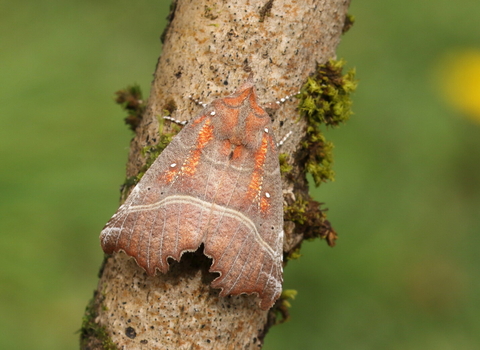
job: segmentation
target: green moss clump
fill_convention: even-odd
[[[144,111],[145,111],[146,105],[142,97],[141,87],[137,85],[133,85],[121,90],[120,90],[115,93],[117,96],[115,100],[129,115],[124,119],[126,123],[132,131],[135,131],[142,119]]]
[[[121,202],[123,202],[127,197],[130,191],[131,187],[135,186],[154,162],[160,154],[168,145],[176,134],[181,130],[181,127],[177,125],[172,123],[172,132],[168,133],[164,131],[164,123],[165,119],[162,117],[158,117],[159,125],[159,140],[157,144],[153,146],[149,146],[145,147],[141,150],[141,153],[146,159],[144,166],[140,169],[137,175],[127,178],[121,188]],[[168,110],[164,110],[165,115],[170,115]]]
[[[346,121],[352,115],[350,94],[355,90],[357,84],[354,69],[342,75],[343,67],[345,63],[343,60],[337,61],[332,60],[323,65],[318,65],[316,72],[309,78],[302,88],[299,95],[299,111],[307,121],[307,135],[302,144],[301,158],[304,162],[306,171],[312,174],[316,187],[323,182],[334,179],[334,173],[332,169],[333,159],[332,150],[334,145],[325,139],[321,130],[322,125],[335,127]]]
[[[96,309],[95,299],[98,292],[95,292],[93,297],[90,301],[86,308],[85,313],[82,320],[82,326],[80,330],[80,349],[89,349],[93,343],[100,343],[103,350],[118,350],[117,346],[111,339],[105,327],[98,324],[95,321],[98,315]],[[100,298],[103,299],[104,297]]]
[[[306,199],[298,194],[296,200],[291,204],[284,208],[284,220],[295,222],[296,231],[303,234],[304,239],[311,240],[317,238],[325,239],[329,246],[333,247],[337,238],[337,235],[330,223],[326,218],[325,210],[321,210],[321,203],[318,202],[309,197]],[[299,256],[299,249],[292,249],[288,256],[285,257],[285,260],[297,259]]]
[[[281,296],[282,299],[284,304],[288,307],[290,308],[291,306],[290,302],[288,301],[289,299],[294,300],[298,293],[297,290],[289,289],[285,290],[283,290]]]
[[[281,174],[285,174],[290,172],[293,168],[288,162],[288,158],[289,158],[288,154],[284,153],[280,153],[279,156],[280,170]]]
[[[323,65],[318,65],[317,69],[314,75],[308,78],[301,90],[299,109],[307,118],[310,124],[314,125],[323,124],[330,126],[337,126],[341,123],[345,122],[352,115],[350,94],[355,91],[357,84],[355,78],[355,72],[353,69],[342,76],[342,71],[345,64],[343,60],[337,61],[331,60]]]
[[[297,248],[289,253],[286,259],[291,260],[295,260],[299,259],[302,255],[300,253],[300,247]]]
[[[334,172],[332,168],[333,160],[333,143],[326,140],[324,136],[320,131],[320,130],[312,126],[307,126],[307,137],[302,143],[302,148],[309,151],[305,155],[305,170],[312,175],[315,185],[318,186],[323,182],[334,180]]]
[[[159,139],[158,143],[154,146],[147,146],[142,149],[141,153],[146,159],[145,165],[142,168],[137,176],[137,179],[140,180],[143,175],[150,167],[164,149],[166,148],[173,138],[181,129],[178,125],[172,124],[173,131],[169,133],[164,132],[164,119],[159,117]]]
[[[289,310],[291,307],[290,300],[294,300],[298,292],[292,289],[287,290],[283,290],[281,296],[277,301],[274,308],[275,313],[274,316],[274,320],[273,324],[280,324],[285,322],[290,319],[290,315]]]
[[[289,205],[284,208],[284,220],[287,221],[291,221],[298,224],[303,225],[307,220],[305,216],[307,210],[308,204],[308,202],[302,199],[304,198],[300,197],[291,205]]]
[[[163,111],[165,116],[171,116],[173,113],[177,108],[177,106],[174,100],[172,99],[171,99],[167,101],[163,107]]]
[[[353,15],[347,14],[345,20],[344,25],[342,29],[342,34],[344,34],[353,26],[355,22],[355,18]]]

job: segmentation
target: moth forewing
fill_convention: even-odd
[[[203,242],[205,254],[214,260],[209,271],[220,273],[219,277],[212,282],[212,287],[221,288],[220,296],[257,293],[261,300],[260,308],[269,309],[281,294],[282,276],[283,203],[278,155],[268,115],[258,104],[252,81],[247,81],[236,93],[225,98],[216,100],[197,117],[187,124],[165,149],[142,178],[125,202],[105,226],[100,237],[103,250],[108,254],[123,251],[134,259],[151,276],[158,270],[165,274],[169,269],[168,258],[179,261],[183,252],[196,250]]]

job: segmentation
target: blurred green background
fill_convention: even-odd
[[[291,311],[291,321],[272,329],[266,339],[266,349],[480,349],[480,71],[479,0],[400,1],[368,0],[353,2],[350,12],[357,19],[353,28],[343,37],[338,56],[347,59],[349,67],[356,67],[359,87],[354,97],[354,115],[346,125],[327,132],[327,138],[335,142],[336,182],[322,185],[314,194],[329,207],[329,218],[341,237],[333,250],[323,242],[304,243],[300,260],[289,263],[285,275],[285,288],[299,290]],[[117,208],[131,133],[123,123],[124,113],[113,103],[113,92],[137,82],[147,94],[161,46],[159,37],[164,27],[170,1],[25,1],[0,3],[1,52],[0,57],[1,120],[0,137],[1,170],[0,175],[0,234],[2,253],[0,257],[0,349],[77,349],[81,318],[97,282],[97,273],[102,257],[97,234]]]

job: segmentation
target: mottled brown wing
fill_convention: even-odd
[[[283,217],[283,202],[278,157],[273,139],[266,135],[266,140],[270,143],[261,175],[262,179],[260,191],[251,191],[252,176],[246,174],[255,174],[255,152],[244,148],[245,154],[224,171],[231,180],[228,186],[221,187],[220,192],[215,201],[217,205],[208,232],[205,243],[205,253],[214,259],[211,271],[220,272],[221,276],[212,282],[212,286],[222,288],[221,295],[225,295],[245,293],[258,293],[262,300],[260,305],[264,309],[270,308],[281,293],[282,277]]]
[[[258,293],[261,299],[261,309],[269,309],[280,295],[282,280],[283,202],[279,167],[275,141],[271,133],[268,115],[255,104],[253,110],[249,105],[255,102],[254,89],[239,90],[231,102],[227,98],[216,101],[181,131],[157,159],[132,192],[127,200],[106,225],[101,234],[102,248],[109,254],[120,250],[135,258],[138,264],[153,276],[156,268],[165,274],[168,270],[168,257],[179,261],[184,251],[194,251],[204,242],[205,254],[214,259],[210,271],[221,273],[219,277],[211,283],[213,287],[222,289],[221,296],[245,293]],[[240,140],[240,130],[232,131],[236,125],[241,125],[244,131]],[[253,93],[253,102],[248,100]]]
[[[155,268],[166,274],[169,267],[167,261],[169,257],[179,260],[183,251],[194,251],[200,246],[202,239],[198,231],[198,218],[193,207],[184,205],[185,198],[190,190],[186,188],[181,189],[182,182],[181,168],[187,163],[193,147],[197,141],[199,132],[207,119],[206,115],[201,115],[191,123],[183,128],[165,149],[148,170],[126,200],[102,230],[100,238],[103,250],[108,254],[119,251],[123,251],[128,255],[134,257],[137,263],[146,270],[148,274],[155,275]]]

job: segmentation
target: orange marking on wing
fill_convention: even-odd
[[[177,175],[180,170],[180,166],[176,166],[170,168],[166,171],[161,174],[158,178],[160,182],[167,184],[172,182]],[[202,123],[208,116],[205,115],[192,122],[192,125],[196,125]]]
[[[176,168],[174,169],[170,169],[163,174],[162,177],[163,182],[168,183],[172,182],[172,181],[175,177],[178,172],[178,169]]]
[[[197,141],[194,149],[186,160],[182,168],[183,173],[188,176],[194,175],[200,160],[201,155],[202,151],[208,143],[212,140],[214,136],[213,131],[214,129],[211,123],[210,119],[206,119],[204,126],[201,129],[198,135]]]
[[[269,211],[270,207],[270,203],[266,197],[262,197],[260,204],[260,209],[263,215],[264,213],[264,215]]]
[[[201,123],[209,116],[206,115],[204,115],[199,118],[193,121],[191,125],[197,125]]]
[[[260,193],[263,179],[264,167],[266,157],[268,149],[268,141],[269,137],[267,135],[263,135],[261,146],[254,156],[255,162],[252,177],[250,181],[249,187],[248,191],[246,195],[250,202],[252,200]]]
[[[241,156],[243,152],[244,147],[242,146],[236,146],[236,148],[235,148],[233,153],[232,160],[239,159]]]

